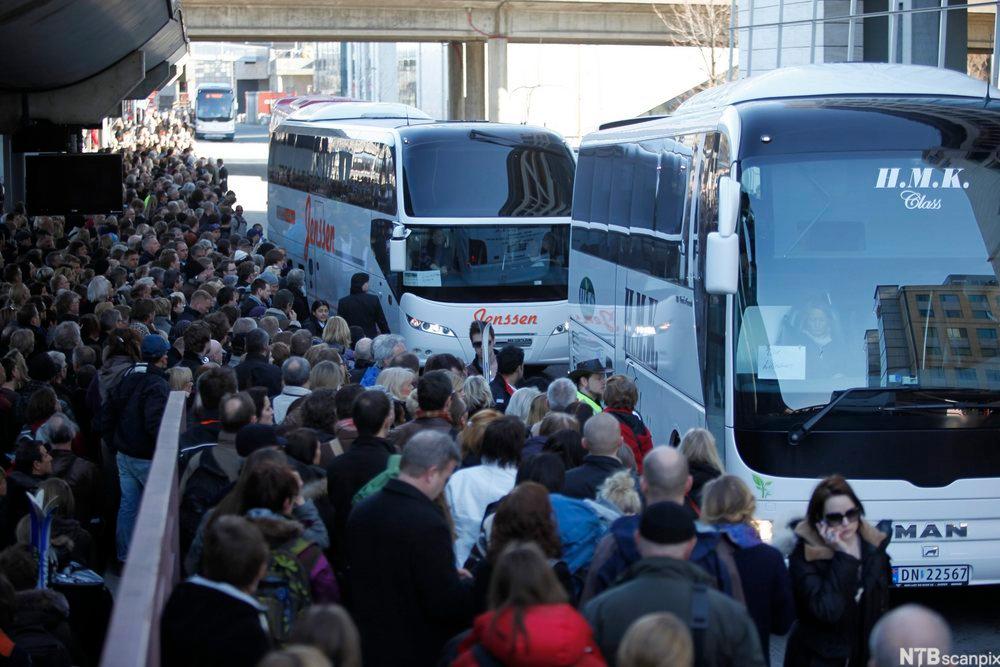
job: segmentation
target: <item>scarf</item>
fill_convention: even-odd
[[[424,411],[419,408],[416,412],[415,419],[422,419],[439,418],[444,420],[451,424],[453,423],[449,411],[445,410]]]

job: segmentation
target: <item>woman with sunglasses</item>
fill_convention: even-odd
[[[814,490],[807,509],[807,516],[794,530],[799,540],[788,560],[798,617],[787,644],[784,664],[788,667],[861,667],[868,662],[868,637],[872,628],[886,609],[891,575],[887,547],[890,537],[864,520],[864,507],[848,483],[839,474],[822,479]]]

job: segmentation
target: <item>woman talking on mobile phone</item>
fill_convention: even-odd
[[[874,625],[886,609],[891,576],[887,548],[889,537],[864,520],[864,507],[848,483],[839,474],[822,479],[814,490],[807,509],[807,516],[795,529],[798,540],[788,560],[798,619],[789,636],[784,663],[785,667],[863,667],[868,661],[868,637]]]

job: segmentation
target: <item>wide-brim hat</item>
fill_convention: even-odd
[[[579,362],[576,368],[569,372],[569,378],[575,382],[583,377],[596,374],[611,375],[613,371],[610,360],[606,360],[603,365],[599,359],[595,358]]]

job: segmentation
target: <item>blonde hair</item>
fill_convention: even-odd
[[[677,616],[668,612],[660,612],[643,615],[629,627],[618,646],[617,659],[618,667],[692,667],[694,660],[694,648],[690,630]]]
[[[630,470],[623,470],[608,476],[598,489],[597,498],[602,499],[613,505],[626,515],[636,515],[642,510],[642,501],[636,488],[634,477]]]
[[[350,349],[352,340],[348,323],[345,319],[339,316],[332,316],[328,320],[322,332],[322,340],[328,344],[338,344]]]
[[[751,491],[741,479],[733,475],[724,475],[706,484],[702,492],[701,519],[709,524],[730,523],[749,523],[753,518],[755,510],[755,500]]]
[[[394,398],[400,401],[405,401],[407,397],[402,395],[402,389],[408,382],[411,383],[411,392],[416,376],[411,370],[401,367],[391,367],[383,370],[378,374],[375,383],[384,387],[391,393]]]
[[[327,388],[338,390],[344,382],[344,374],[341,366],[331,361],[321,361],[312,367],[309,376],[309,388],[313,391],[323,388]]]
[[[168,370],[169,383],[171,391],[184,391],[186,383],[193,382],[193,375],[191,369],[183,366],[176,366]]]
[[[483,376],[477,375],[466,377],[463,384],[463,392],[466,402],[469,407],[470,411],[491,410],[494,406],[494,404],[488,381]]]
[[[516,390],[509,400],[506,408],[505,415],[510,416],[516,416],[526,423],[530,412],[532,401],[543,392],[534,387],[523,387]]]
[[[541,393],[532,399],[528,412],[526,422],[526,426],[530,429],[537,423],[541,422],[544,417],[548,414],[550,409],[546,393]]]
[[[492,409],[482,409],[471,416],[468,420],[465,428],[459,436],[459,443],[463,457],[479,455],[486,427],[495,420],[503,416],[500,412]]]
[[[700,427],[688,430],[680,443],[679,450],[690,463],[701,463],[714,468],[720,472],[724,472],[724,467],[718,453],[714,436],[707,430]]]

